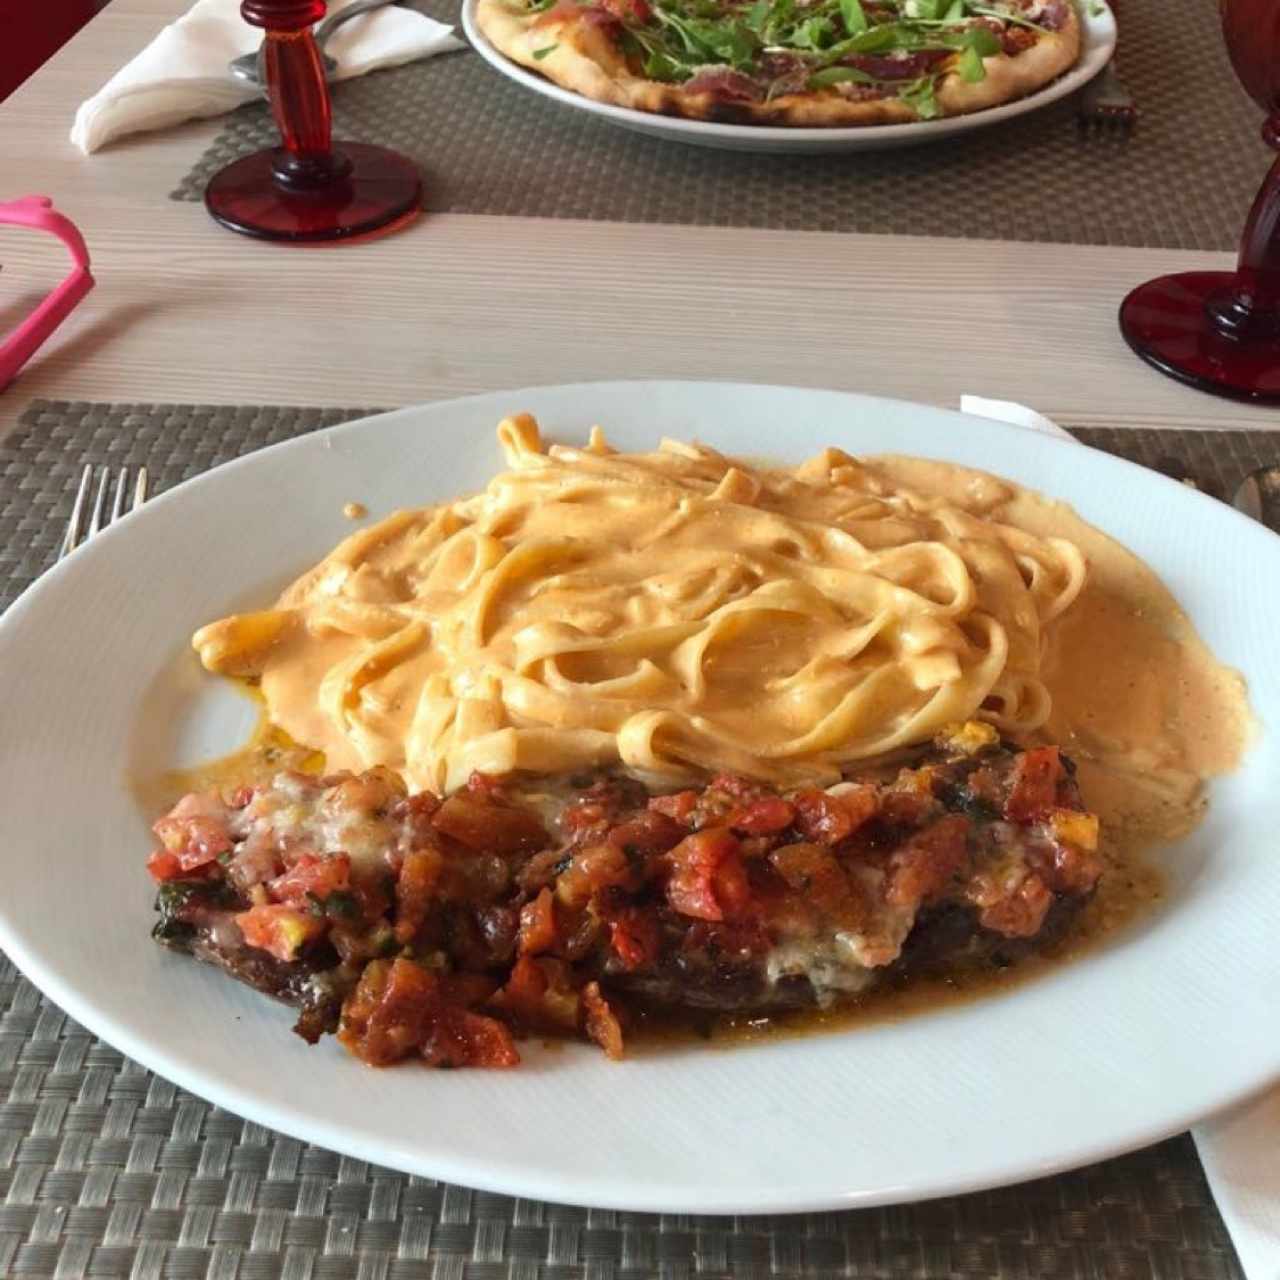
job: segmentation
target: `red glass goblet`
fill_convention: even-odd
[[[327,241],[369,233],[409,215],[422,204],[421,176],[413,162],[391,150],[368,144],[345,141],[335,148],[331,141],[331,106],[320,55],[310,30],[325,13],[325,0],[242,0],[241,13],[246,22],[265,30],[264,61],[267,93],[283,146],[255,153],[229,164],[211,179],[205,191],[206,208],[219,223],[235,231],[265,239],[292,241]]]
[[[1268,174],[1245,223],[1236,272],[1185,272],[1158,278],[1135,289],[1121,304],[1119,327],[1136,354],[1166,374],[1209,392],[1250,400],[1280,402],[1280,158]],[[1280,0],[1221,0],[1223,33],[1232,65],[1248,93],[1268,113],[1261,133],[1269,146],[1280,152]]]

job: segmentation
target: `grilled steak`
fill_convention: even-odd
[[[828,788],[784,792],[740,777],[716,776],[700,787],[655,795],[632,778],[607,773],[558,781],[474,776],[467,788],[446,798],[408,794],[389,770],[317,778],[281,773],[268,788],[186,796],[155,828],[161,843],[148,864],[159,885],[157,937],[302,1010],[298,1030],[311,1040],[330,1030],[364,1060],[381,1064],[414,1054],[440,1065],[510,1065],[518,1061],[512,1030],[587,1036],[618,1056],[630,1005],[758,1013],[852,999],[904,971],[942,974],[983,956],[1043,944],[1090,897],[1100,875],[1097,819],[1084,810],[1071,766],[1054,747],[1018,749],[975,721],[947,733],[905,767],[878,770]]]

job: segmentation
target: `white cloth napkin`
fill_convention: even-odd
[[[254,88],[232,78],[226,67],[232,58],[256,50],[264,33],[241,19],[239,0],[198,0],[186,14],[162,30],[151,43],[77,110],[70,140],[86,155],[127,134],[163,128],[191,119],[220,115],[259,95]],[[335,31],[325,50],[339,63],[335,78],[344,79],[464,47],[451,28],[410,9],[390,6],[350,20]],[[353,0],[331,0],[329,13],[337,13]]]
[[[1262,1098],[1193,1128],[1193,1137],[1211,1189],[1248,1280],[1280,1280],[1280,1088]],[[1016,403],[965,395],[961,397],[961,411],[1070,439],[1066,431],[1036,411]]]

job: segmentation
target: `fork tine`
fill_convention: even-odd
[[[93,505],[88,532],[89,539],[96,536],[104,526],[104,519],[106,504],[106,496],[110,477],[108,468],[104,468],[101,474]]]
[[[59,554],[59,559],[64,557],[78,546],[85,505],[91,484],[93,468],[91,464],[86,464],[82,472],[67,529]]]
[[[112,489],[112,468],[103,467],[94,486],[94,465],[86,464],[82,472],[67,529],[58,552],[59,560],[121,517],[143,505],[149,496],[149,473],[145,466],[139,466],[130,487],[130,468],[126,464],[121,466],[115,476],[114,490],[109,510],[107,505],[108,491]],[[87,530],[82,530],[92,488],[94,492]]]
[[[121,467],[116,484],[110,517],[108,523],[113,523],[121,517],[125,510],[124,503],[128,473],[127,465]]]

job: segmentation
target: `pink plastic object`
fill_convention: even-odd
[[[89,269],[89,255],[81,233],[66,216],[54,210],[51,199],[44,196],[27,196],[14,201],[0,202],[0,223],[29,227],[55,235],[67,246],[74,264],[73,269],[51,293],[0,344],[0,389],[4,388],[95,284]]]

